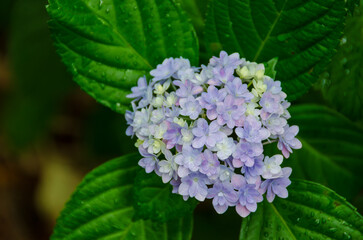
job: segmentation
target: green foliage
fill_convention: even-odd
[[[0,30],[6,29],[9,23],[11,10],[14,2],[13,0],[2,0],[0,4]]]
[[[283,88],[290,100],[294,100],[306,92],[317,79],[318,75],[322,72],[332,56],[339,42],[347,13],[345,2],[340,0],[311,0],[307,1],[303,0],[294,1],[280,0],[256,0],[252,1],[244,0],[213,0],[210,5],[206,22],[205,37],[208,47],[214,55],[222,49],[229,53],[238,52],[249,61],[265,62],[275,57],[280,58],[276,67],[277,73],[277,79],[281,80]]]
[[[363,104],[363,43],[363,36],[362,32],[363,22],[363,17],[362,13],[363,9],[363,4],[361,7],[356,9],[354,16],[350,16],[347,20],[346,27],[338,52],[334,57],[326,70],[321,77],[321,88],[325,99],[340,112],[344,114],[353,120],[359,120],[363,118],[363,112],[362,108]]]
[[[196,31],[198,37],[199,47],[199,51],[200,63],[205,64],[207,64],[209,60],[210,56],[207,52],[205,44],[204,36],[205,22],[205,17],[207,9],[208,3],[212,0],[180,0],[181,5],[182,7],[188,15]]]
[[[240,240],[280,239],[290,240],[297,239],[320,239],[324,240],[329,239],[345,240],[352,239],[362,239],[363,227],[363,218],[347,201],[329,189],[318,184],[306,181],[296,180],[288,187],[289,195],[287,199],[276,198],[273,203],[264,202],[259,204],[257,212],[242,221]]]
[[[265,63],[264,62],[265,70],[265,75],[266,75],[274,79],[275,79],[276,75],[276,73],[277,73],[275,69],[276,65],[278,62],[278,58],[276,58],[278,57],[274,58],[270,60]]]
[[[302,149],[295,151],[288,160],[284,162],[287,166],[291,166],[293,170],[293,178],[300,178],[317,182],[335,190],[340,194],[350,199],[355,196],[362,187],[363,179],[360,172],[363,167],[362,157],[363,155],[363,130],[359,128],[346,118],[335,111],[323,106],[315,105],[302,105],[298,106],[294,106],[289,109],[292,117],[289,121],[292,125],[298,125],[300,129],[298,136],[303,145]]]
[[[150,219],[163,222],[167,221],[167,220],[179,218],[192,213],[198,202],[194,199],[189,199],[188,201],[184,201],[182,196],[174,193],[172,193],[172,187],[170,184],[166,184],[162,182],[160,177],[155,174],[147,174],[143,168],[138,174],[135,180],[134,193],[134,198],[135,218]]]
[[[141,169],[137,166],[138,154],[131,154],[110,161],[102,165],[91,172],[87,175],[77,189],[61,214],[58,220],[51,239],[54,240],[59,239],[66,240],[75,239],[79,240],[84,239],[125,239],[156,240],[165,239],[186,240],[191,238],[192,226],[192,216],[190,215],[164,223],[141,220],[133,221],[132,218],[134,213],[132,197],[133,189],[133,183],[137,173]]]
[[[168,57],[184,57],[189,59],[195,66],[198,62],[198,46],[196,36],[193,28],[179,5],[170,0],[158,0],[154,1],[138,0],[119,0],[115,1],[109,0],[88,0],[84,1],[78,0],[49,0],[48,11],[51,19],[49,23],[59,52],[64,62],[72,73],[76,82],[89,94],[101,103],[122,114],[129,106],[130,100],[125,97],[130,92],[130,88],[135,85],[138,78],[143,75],[147,75],[149,71]]]
[[[13,94],[5,101],[4,112],[4,116],[2,127],[4,127],[6,136],[12,146],[20,149],[25,147],[37,137],[46,129],[53,114],[58,108],[65,95],[68,93],[72,83],[71,79],[56,53],[51,40],[47,24],[47,14],[44,8],[45,0],[18,0],[14,4],[11,20],[9,35],[10,44],[9,49],[10,67],[12,75],[13,85]]]
[[[97,105],[92,113],[88,115],[83,125],[84,138],[81,141],[85,143],[85,147],[91,152],[89,154],[93,157],[97,156],[105,158],[112,158],[116,156],[120,156],[135,152],[134,139],[130,139],[130,137],[125,134],[127,126],[126,121],[124,116],[117,113],[113,111],[108,108],[101,105]]]

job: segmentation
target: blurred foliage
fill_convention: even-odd
[[[85,148],[89,150],[90,157],[94,157],[96,156],[106,158],[104,159],[125,155],[129,153],[136,152],[136,149],[134,145],[135,141],[125,134],[127,125],[126,126],[126,121],[123,115],[118,114],[103,106],[96,106],[94,110],[88,115],[84,121],[83,133],[82,136],[84,136],[82,140],[85,144]]]
[[[320,81],[317,87],[322,89],[322,92],[325,99],[340,112],[353,120],[361,120],[363,117],[363,40],[363,3],[355,9],[353,16],[348,17],[343,38],[341,39],[340,46],[337,53],[334,57],[324,73],[320,76]]]
[[[10,15],[11,11],[14,1],[15,0],[1,0],[0,7],[0,30],[5,30],[9,24],[10,20]]]
[[[72,84],[70,76],[65,70],[64,65],[60,62],[60,58],[56,53],[48,30],[47,21],[48,17],[44,7],[46,2],[45,0],[17,0],[14,5],[13,11],[11,15],[10,33],[9,40],[9,52],[10,66],[12,74],[12,94],[7,100],[4,109],[3,127],[11,146],[20,149],[24,148],[48,128],[52,115],[59,110],[62,100],[69,91]]]

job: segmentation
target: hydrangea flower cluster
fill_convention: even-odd
[[[127,96],[134,99],[132,103],[133,111],[126,112],[126,119],[129,126],[126,135],[137,137],[136,145],[143,158],[138,163],[148,173],[154,172],[161,177],[164,183],[170,183],[173,187],[173,192],[182,195],[185,200],[193,197],[200,201],[210,198],[217,213],[223,213],[230,207],[234,207],[239,215],[245,217],[257,210],[257,203],[262,201],[265,193],[268,201],[272,202],[276,195],[282,198],[288,197],[287,186],[291,183],[289,177],[292,171],[290,167],[281,168],[283,157],[288,158],[293,149],[301,148],[301,142],[295,137],[300,129],[296,126],[289,126],[286,120],[291,117],[287,109],[290,105],[286,100],[286,95],[281,88],[281,83],[265,75],[264,65],[240,59],[238,52],[230,55],[222,51],[219,57],[212,57],[208,65],[200,68],[192,67],[188,59],[178,58],[167,58],[150,73],[152,79],[149,84],[144,76],[138,80],[138,85],[132,88],[132,93]],[[283,155],[264,156],[264,145],[275,142]]]

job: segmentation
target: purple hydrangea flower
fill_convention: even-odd
[[[194,172],[198,171],[200,166],[202,162],[201,151],[197,149],[193,149],[193,148],[189,146],[185,146],[187,147],[184,147],[182,153],[179,153],[175,158],[175,162],[179,165],[178,176],[183,177],[190,173],[189,172],[189,171]]]
[[[136,143],[142,156],[139,163],[148,173],[154,171],[165,183],[169,182],[173,187],[173,192],[183,196],[184,201],[191,197],[203,202],[206,197],[212,199],[213,205],[218,213],[223,213],[231,206],[235,206],[237,213],[244,217],[257,210],[257,203],[262,201],[262,194],[267,192],[267,200],[272,201],[275,196],[288,197],[286,188],[290,183],[288,177],[292,171],[289,167],[281,169],[282,155],[268,156],[264,157],[263,146],[278,139],[278,147],[287,158],[293,149],[301,148],[301,142],[295,137],[298,132],[298,126],[289,127],[287,121],[290,117],[288,110],[290,103],[286,101],[286,94],[282,91],[281,83],[265,75],[264,65],[246,61],[240,58],[238,53],[230,55],[222,51],[219,57],[213,57],[207,66],[203,65],[199,68],[190,66],[189,60],[182,58],[167,58],[149,73],[154,77],[149,85],[145,77],[139,78],[137,86],[132,88],[128,97],[135,99],[131,101],[133,111],[127,111],[125,116],[128,126],[126,133],[131,136],[135,135],[138,139]]]
[[[267,91],[271,92],[273,94],[280,94],[280,93],[282,90],[281,86],[281,82],[279,81],[275,81],[271,78],[267,76],[265,76],[264,83],[267,87]]]
[[[131,88],[132,93],[127,95],[126,97],[129,98],[133,98],[137,99],[144,98],[146,95],[147,90],[148,86],[147,81],[145,76],[141,77],[138,80],[137,86]]]
[[[229,67],[230,68],[214,68],[213,71],[214,75],[213,78],[208,81],[208,84],[211,85],[219,86],[223,84],[225,84],[232,81],[234,79],[233,72],[234,74],[234,69]]]
[[[262,120],[263,125],[269,130],[271,134],[275,135],[279,135],[283,134],[284,130],[284,128],[287,123],[286,119],[277,114],[271,114],[265,119],[267,120]]]
[[[176,179],[178,178],[177,171],[177,165],[174,160],[175,158],[169,150],[165,150],[164,153],[166,160],[163,160],[158,163],[159,167],[159,172],[162,178],[162,181],[165,183],[169,182],[172,179]]]
[[[134,134],[133,126],[132,125],[135,113],[127,110],[125,114],[125,118],[128,126],[126,130],[126,135],[129,136],[133,136]]]
[[[225,182],[221,183],[215,183],[212,188],[208,189],[208,193],[207,198],[209,199],[213,198],[212,202],[214,207],[217,212],[217,213],[221,214],[225,212],[228,208],[230,206],[234,206],[238,198],[237,192],[234,190],[232,184],[228,182]]]
[[[154,77],[153,80],[154,81],[156,82],[157,81],[171,77],[177,70],[175,66],[175,63],[173,58],[167,58],[169,59],[165,59],[162,64],[157,65],[157,68],[149,72]]]
[[[258,103],[262,106],[262,110],[268,113],[276,113],[281,115],[283,112],[283,108],[281,104],[281,99],[280,95],[273,94],[272,92],[268,91],[266,91],[262,96],[260,102]]]
[[[156,69],[150,71],[150,76],[151,74],[154,78],[153,77],[153,82],[156,82],[161,80],[170,78],[172,76],[179,70],[185,68],[190,68],[190,63],[188,59],[178,58],[180,59],[168,58],[164,60],[162,64],[157,65]]]
[[[232,82],[228,82],[226,85],[226,89],[228,90],[228,93],[234,97],[236,101],[240,101],[239,104],[243,104],[246,101],[250,101],[255,96],[248,90],[247,85],[248,84],[242,84],[242,80],[239,78],[234,78]]]
[[[171,122],[167,122],[168,124],[168,129],[163,136],[166,143],[166,148],[169,149],[173,148],[179,141],[180,143],[181,136],[182,138],[181,131],[182,127],[179,125],[175,123]]]
[[[200,97],[199,99],[201,106],[207,110],[207,116],[209,120],[213,120],[217,118],[218,114],[216,110],[218,102],[222,102],[228,93],[223,89],[222,90],[218,90],[215,86],[209,86],[207,90],[207,92],[203,92],[201,95],[201,99]]]
[[[207,185],[209,181],[206,175],[202,174],[198,172],[193,172],[188,175],[182,178],[181,179],[181,183],[178,190],[179,194],[180,194],[184,196],[194,197],[198,200],[200,201],[204,201],[208,193],[208,189]]]
[[[227,95],[223,102],[218,102],[217,105],[217,110],[218,116],[217,120],[218,124],[222,125],[227,124],[228,128],[233,128],[236,126],[240,126],[242,125],[245,108],[243,105],[237,105],[234,99],[231,95]]]
[[[254,165],[255,161],[255,157],[260,156],[263,152],[263,145],[260,143],[252,143],[241,141],[237,144],[235,152],[233,154],[233,165],[235,168],[239,168],[243,166],[251,167]]]
[[[225,137],[222,141],[218,142],[214,148],[210,150],[217,151],[217,155],[220,160],[225,160],[232,155],[233,152],[235,151],[236,145],[234,142],[233,138],[229,138]]]
[[[174,193],[178,194],[178,190],[181,183],[181,179],[179,177],[176,179],[172,179],[170,182],[170,183],[173,187],[172,193]]]
[[[138,149],[141,156],[143,156],[144,157],[140,159],[138,163],[139,165],[140,166],[144,168],[146,173],[150,173],[156,169],[157,168],[158,160],[156,155],[152,154],[151,154],[144,148],[140,146]]]
[[[202,110],[202,108],[197,100],[192,97],[187,98],[189,99],[185,99],[185,101],[181,101],[180,103],[181,109],[180,114],[184,116],[188,116],[193,120],[197,119],[199,115]]]
[[[224,165],[220,165],[219,178],[220,181],[223,182],[230,181],[231,179],[234,174],[234,169],[226,166]]]
[[[209,179],[213,180],[217,178],[219,173],[220,167],[220,163],[216,154],[212,153],[211,151],[207,149],[201,154],[202,162],[200,166],[199,171],[209,177]]]
[[[282,173],[280,165],[282,164],[283,160],[283,156],[281,155],[275,155],[271,157],[266,156],[264,160],[264,171],[262,175],[262,177],[266,179],[270,179],[277,178],[282,176]]]
[[[170,119],[173,120],[175,118],[179,117],[180,115],[180,108],[176,107],[177,106],[173,106],[170,108],[166,108],[165,111],[165,116]]]
[[[182,128],[181,130],[181,134],[182,136],[180,140],[179,145],[180,145],[184,146],[182,147],[191,146],[192,143],[194,139],[194,136],[191,129],[186,128]]]
[[[298,126],[294,126],[296,125],[289,127],[287,124],[284,129],[284,131],[283,135],[279,137],[278,147],[279,151],[280,149],[285,157],[285,158],[289,158],[290,154],[291,152],[292,154],[292,149],[300,149],[302,146],[301,142],[296,138],[295,137],[297,134],[299,130]]]
[[[194,78],[190,79],[190,81],[197,85],[202,85],[207,82],[207,81],[213,77],[213,71],[211,67],[208,67],[204,65],[201,66],[202,69],[200,73],[201,74],[195,73]]]
[[[258,143],[266,139],[270,136],[270,132],[266,129],[261,127],[261,122],[256,120],[256,118],[252,116],[249,116],[245,119],[243,128],[236,128],[235,133],[236,131],[237,136],[244,139],[249,142],[256,143]]]
[[[209,124],[208,126],[208,122],[204,119],[201,118],[197,120],[197,125],[196,127],[192,129],[192,133],[194,134],[195,138],[192,143],[193,148],[200,148],[204,146],[205,144],[208,148],[212,148],[215,147],[216,143],[217,143],[223,140],[226,136],[223,132],[220,131],[220,127],[216,121],[211,122],[210,126]]]
[[[258,202],[262,202],[263,200],[262,194],[258,191],[258,187],[254,184],[248,184],[244,177],[240,175],[234,175],[232,179],[232,184],[234,188],[238,190],[238,198],[236,206],[236,210],[239,215],[243,217],[249,216],[250,212],[255,212],[257,209],[257,204]]]
[[[239,53],[234,53],[230,55],[228,55],[225,51],[221,51],[219,57],[220,58],[214,57],[213,56],[210,60],[210,66],[215,67],[229,67],[235,69],[240,65],[244,63],[245,63],[245,61],[244,59],[240,59]]]
[[[135,114],[134,119],[131,126],[132,126],[134,131],[139,139],[148,139],[149,135],[150,135],[149,128],[150,113],[150,109],[146,109],[144,108],[140,110],[142,111],[136,111]]]
[[[260,180],[260,175],[263,174],[264,168],[263,159],[263,155],[260,155],[254,159],[254,165],[250,167],[246,166],[247,165],[243,166],[241,171],[244,175],[246,179],[247,182],[251,184],[252,183],[256,183],[256,181]]]
[[[203,88],[201,86],[195,85],[191,82],[188,80],[184,81],[186,82],[178,81],[173,81],[173,83],[174,85],[179,87],[180,88],[176,90],[176,95],[180,98],[188,98],[192,97],[197,94],[200,94],[203,90]]]
[[[275,197],[275,195],[279,196],[281,198],[287,198],[288,196],[288,192],[286,188],[291,184],[291,180],[290,182],[289,177],[291,175],[292,169],[288,167],[286,167],[282,169],[282,176],[279,178],[265,180],[261,185],[261,189],[262,193],[266,193],[267,191],[266,197],[269,202],[273,201]]]

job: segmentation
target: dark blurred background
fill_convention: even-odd
[[[123,116],[115,113],[97,103],[77,86],[66,71],[54,49],[47,25],[48,16],[45,10],[46,0],[0,0],[0,240],[35,240],[49,239],[55,221],[65,202],[86,173],[100,164],[110,159],[136,150],[129,138],[125,136],[125,122]],[[195,220],[196,224],[194,235],[194,239],[218,239],[236,239],[241,219],[230,211],[222,220],[212,209],[209,202],[197,207]],[[340,50],[337,55],[361,67],[349,68],[350,74],[356,74],[360,82],[363,63],[356,64],[352,51],[362,59],[363,21],[358,10],[356,16],[347,22],[347,33],[356,32],[356,36],[343,43],[352,45],[353,51]],[[323,101],[324,90],[331,85],[339,87],[338,83],[325,74],[316,86],[317,90],[313,90],[299,102]],[[227,228],[233,228],[237,231],[221,231]],[[362,113],[357,112],[359,120]],[[211,229],[212,222],[215,227]]]

